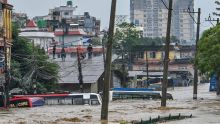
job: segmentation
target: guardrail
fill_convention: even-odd
[[[180,113],[177,115],[172,116],[170,113],[169,116],[164,116],[166,117],[162,116],[164,117],[159,116],[156,118],[151,118],[150,116],[149,120],[145,121],[141,120],[140,122],[132,122],[132,124],[155,124],[161,122],[171,121],[180,120],[188,118],[192,118],[193,117],[192,114],[188,116],[181,115]]]

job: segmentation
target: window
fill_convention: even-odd
[[[90,99],[98,99],[97,95],[90,95]]]
[[[68,12],[64,12],[64,15],[69,15],[69,13]]]
[[[144,58],[144,52],[139,52],[136,54],[137,58]]]
[[[150,52],[150,58],[156,58],[156,52]]]

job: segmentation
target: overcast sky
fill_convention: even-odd
[[[67,0],[8,0],[10,4],[14,5],[14,11],[17,12],[22,12],[27,13],[30,18],[37,16],[47,15],[49,11],[49,9],[63,5],[66,5],[66,1],[69,1]],[[109,23],[109,19],[110,11],[111,0],[72,0],[74,6],[78,6],[76,14],[82,14],[85,12],[90,12],[91,15],[96,17],[101,20],[101,28],[107,28]],[[197,11],[198,7],[200,7],[202,12],[201,23],[201,29],[203,30],[208,28],[212,25],[209,22],[205,22],[205,18],[208,17],[209,13],[211,13],[215,10],[215,6],[214,1],[216,0],[195,0],[195,11]],[[129,15],[130,0],[117,0],[117,10],[116,14],[121,15]]]

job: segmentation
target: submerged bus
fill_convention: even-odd
[[[14,108],[27,107],[33,107],[42,106],[44,105],[44,101],[43,98],[39,97],[19,97],[15,98],[11,98],[10,101],[10,108]]]
[[[102,104],[102,101],[100,95],[95,93],[75,93],[73,94],[49,94],[33,95],[17,95],[13,96],[16,98],[21,97],[42,97],[44,99],[45,105],[98,105]]]
[[[150,100],[155,99],[153,100],[157,99],[161,99],[161,93],[156,91],[110,91],[110,96],[109,94],[110,101],[125,99],[148,99]],[[167,99],[173,99],[172,95],[169,93],[167,93]]]

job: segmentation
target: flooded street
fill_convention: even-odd
[[[142,120],[147,120],[151,117],[153,118],[159,116],[168,116],[169,114],[173,115],[177,115],[181,112],[181,115],[188,115],[192,114],[193,118],[182,120],[176,121],[166,122],[166,124],[209,124],[207,123],[215,124],[219,124],[220,120],[220,97],[217,97],[214,92],[208,92],[209,84],[203,84],[199,86],[198,95],[198,100],[196,101],[192,100],[192,87],[179,87],[169,91],[169,92],[173,94],[174,100],[170,100],[167,102],[168,104],[166,109],[160,109],[160,101],[138,100],[127,100],[110,102],[109,111],[109,123],[116,123],[138,121]],[[101,106],[90,106],[85,105],[81,106],[47,106],[32,108],[12,109],[8,112],[0,112],[1,117],[0,122],[2,124],[69,124],[73,123],[92,124],[96,124],[100,123]]]

